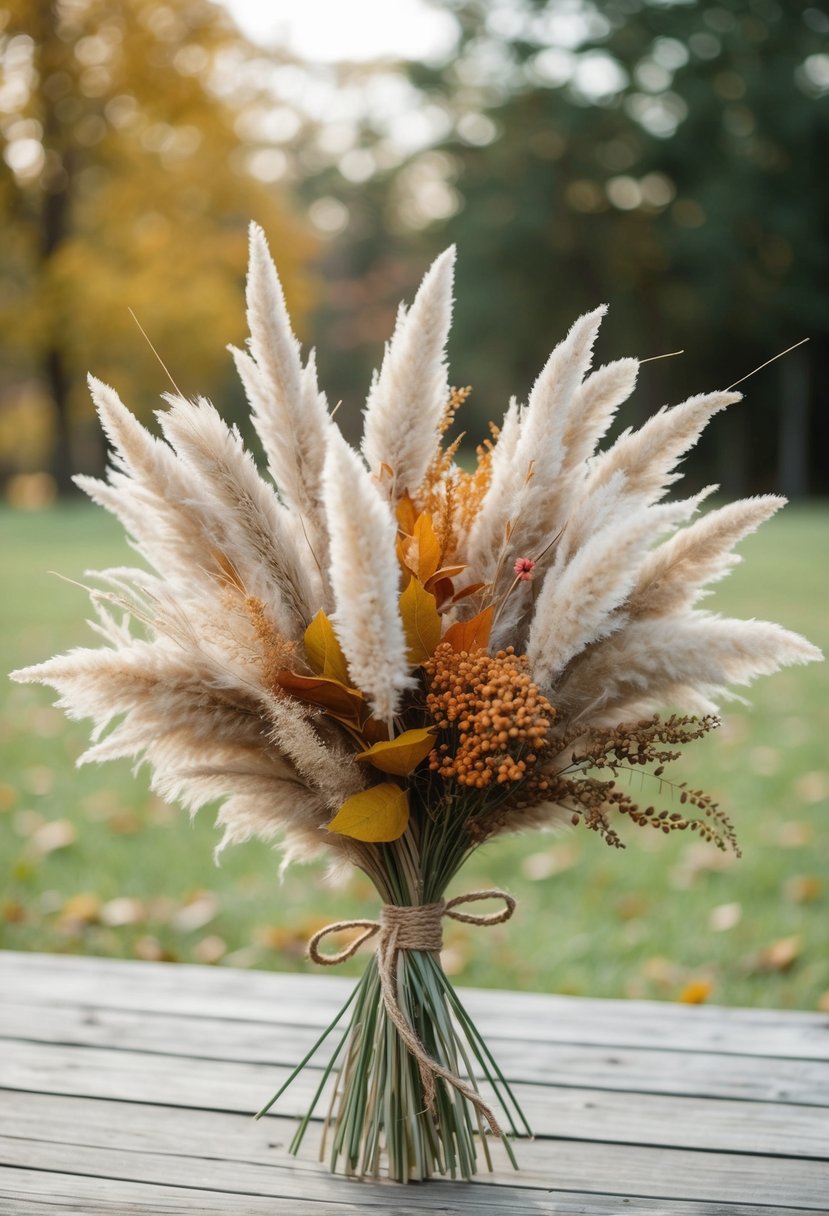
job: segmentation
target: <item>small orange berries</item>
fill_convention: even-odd
[[[545,748],[547,736],[555,716],[555,710],[530,679],[525,656],[516,656],[512,646],[491,656],[482,650],[470,653],[454,651],[451,646],[443,642],[424,666],[428,684],[427,707],[439,730],[439,741],[429,756],[430,769],[442,777],[476,789],[522,782]]]

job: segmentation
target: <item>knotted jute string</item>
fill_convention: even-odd
[[[383,1001],[388,1014],[419,1066],[426,1105],[431,1109],[435,1100],[435,1077],[442,1077],[468,1100],[485,1119],[496,1136],[501,1137],[502,1132],[493,1112],[473,1087],[430,1056],[401,1010],[397,994],[396,971],[398,953],[404,949],[438,953],[443,947],[442,921],[445,916],[464,923],[485,927],[505,922],[512,916],[516,906],[515,900],[505,891],[493,889],[474,891],[451,899],[418,906],[382,905],[380,921],[352,920],[332,923],[319,931],[310,939],[308,949],[311,960],[319,965],[328,966],[337,965],[352,957],[363,943],[378,935],[377,963]],[[350,929],[364,930],[347,947],[335,954],[322,954],[319,949],[320,943],[327,935]],[[462,905],[492,898],[503,900],[503,910],[486,914],[463,913],[455,910]]]

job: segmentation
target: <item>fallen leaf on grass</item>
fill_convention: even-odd
[[[749,974],[757,974],[786,971],[794,964],[801,954],[802,946],[802,939],[800,935],[793,935],[778,940],[765,947],[749,958],[746,965]]]
[[[818,1000],[818,1009],[822,1012],[829,1013],[829,990],[822,993]]]
[[[30,846],[33,852],[39,857],[43,857],[51,853],[68,847],[75,843],[77,834],[74,824],[66,819],[47,822],[38,827],[30,839]]]
[[[52,769],[43,765],[38,765],[24,770],[21,776],[22,785],[29,793],[38,796],[42,796],[50,793],[54,787],[55,775]]]
[[[202,928],[215,918],[219,910],[219,900],[215,893],[208,891],[198,891],[189,896],[185,903],[171,918],[170,923],[173,928],[181,932],[192,932]]]
[[[147,910],[143,902],[135,898],[121,897],[109,901],[101,907],[100,918],[102,923],[110,927],[116,927],[136,924],[146,919]]]
[[[811,771],[803,774],[795,781],[794,786],[797,796],[804,802],[808,804],[815,804],[829,798],[829,773],[822,771]]]
[[[175,962],[178,958],[173,952],[164,948],[156,937],[146,935],[136,940],[133,949],[136,957],[144,961]]]
[[[614,910],[617,916],[624,921],[631,921],[643,918],[649,910],[650,902],[643,894],[636,892],[630,892],[621,896],[615,901]]]
[[[713,908],[709,914],[708,921],[710,929],[716,932],[723,932],[734,928],[740,921],[742,917],[742,906],[738,901],[719,905]]]
[[[791,849],[806,847],[812,842],[814,835],[814,830],[811,824],[802,821],[791,820],[780,823],[774,837],[775,842],[782,848]]]
[[[713,983],[711,980],[699,978],[688,982],[682,989],[678,996],[677,1000],[682,1003],[689,1004],[703,1004],[709,997],[713,989]]]
[[[144,824],[138,815],[131,811],[127,810],[122,810],[108,817],[107,822],[107,826],[113,834],[122,835],[133,834],[143,829]]]
[[[227,944],[222,938],[216,935],[208,935],[195,945],[192,952],[195,959],[198,963],[206,965],[215,965],[227,954]]]
[[[0,907],[0,917],[7,923],[22,923],[26,921],[27,917],[25,908],[19,903],[13,900],[6,900]]]
[[[0,785],[0,813],[10,811],[17,799],[17,792],[13,786],[4,783]]]
[[[813,876],[797,875],[788,879],[784,885],[783,890],[784,896],[788,901],[799,904],[812,902],[819,898],[823,891],[823,884],[820,878]]]
[[[101,906],[101,900],[94,892],[83,892],[75,895],[66,900],[61,909],[58,923],[63,928],[68,929],[96,923],[100,920]]]

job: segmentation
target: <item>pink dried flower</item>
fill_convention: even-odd
[[[520,557],[515,561],[513,569],[516,576],[519,581],[531,581],[533,577],[533,573],[536,563],[532,558],[524,557]]]

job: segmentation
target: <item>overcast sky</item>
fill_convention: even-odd
[[[244,32],[252,39],[266,43],[284,45],[303,58],[313,61],[372,59],[384,56],[427,59],[444,55],[454,42],[455,22],[450,15],[430,7],[421,0],[222,0]]]

